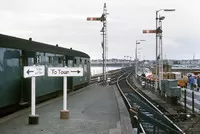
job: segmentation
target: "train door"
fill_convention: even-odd
[[[5,107],[6,107],[5,111],[8,110],[12,110],[7,107],[7,106],[11,106],[14,110],[16,107],[14,106],[20,102],[20,98],[21,78],[21,73],[20,62],[21,50],[17,49],[5,48],[0,48],[0,108]],[[3,111],[0,110],[0,115],[5,113],[3,109]]]
[[[31,79],[29,78],[25,78],[23,77],[24,73],[23,75],[23,70],[24,66],[31,66],[35,64],[36,63],[36,59],[35,57],[36,53],[32,51],[28,51],[22,50],[21,61],[20,60],[21,71],[22,69],[21,74],[21,96],[20,105],[24,105],[28,104],[29,100],[30,102],[31,84]]]

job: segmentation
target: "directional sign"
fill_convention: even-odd
[[[45,74],[45,67],[43,66],[24,66],[24,78],[32,77],[39,76],[44,76]]]
[[[65,77],[63,76],[83,76],[83,68],[77,67],[50,67],[52,68],[48,68],[48,76]]]

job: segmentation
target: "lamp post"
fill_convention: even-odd
[[[124,66],[125,68],[126,60],[126,56],[124,56]]]
[[[147,41],[145,40],[136,40],[136,44],[135,53],[135,77],[137,77],[137,70],[138,72],[137,65],[138,60],[137,57],[137,44],[140,44],[141,41]]]
[[[129,56],[127,56],[127,65],[128,67],[129,60]]]
[[[124,56],[124,61],[123,59],[124,63],[123,61],[124,64],[123,67],[127,66],[126,65],[126,57],[128,56]]]
[[[158,59],[158,38],[157,40],[158,36],[158,21],[159,17],[158,19],[158,13],[161,11],[175,11],[175,9],[160,9],[156,11],[156,64],[155,62],[156,66],[155,65],[156,69],[154,70],[156,70],[155,75],[156,73],[156,79],[158,75],[158,73],[157,75],[158,71],[157,69]],[[158,90],[158,84],[159,83],[155,82],[155,89]]]
[[[129,56],[126,56],[126,65],[128,68],[128,60]]]
[[[132,57],[130,57],[130,61],[129,66],[131,66],[131,61]]]

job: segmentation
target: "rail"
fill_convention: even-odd
[[[103,81],[103,75],[102,74],[98,74],[98,75],[91,76],[90,80],[90,84],[97,83],[97,82],[101,84]],[[118,70],[112,70],[106,73],[106,77],[107,76],[111,75],[109,76],[113,77],[117,76],[121,71],[122,73],[121,69],[116,69]],[[111,78],[111,80],[112,80],[112,79]]]
[[[128,110],[129,110],[130,114],[131,113],[137,114],[137,111],[134,111],[133,108],[125,95],[122,91],[119,85],[119,82],[121,78],[122,77],[128,73],[129,72],[126,72],[123,74],[119,77],[118,76],[117,82],[117,86],[119,90],[121,95],[122,95],[122,97],[124,100]],[[139,125],[138,132],[139,134],[139,128],[141,130],[143,134],[147,134],[146,133],[141,123],[139,123],[139,119],[138,116],[133,116],[133,118],[134,118],[138,121]]]
[[[126,80],[127,84],[137,93],[139,93],[137,94],[141,97],[147,102],[155,109],[162,115],[165,117],[163,118],[166,118],[175,128],[183,134],[186,134],[173,122],[163,113],[154,105],[152,104],[154,103],[152,103],[147,99],[140,93],[136,90],[135,90],[131,84],[129,83],[127,79]],[[130,72],[130,74],[126,77],[128,77],[132,74]]]
[[[128,109],[132,108],[132,107],[128,100],[122,91],[119,85],[120,78],[124,76],[124,75],[128,73],[126,72],[120,76],[117,80],[117,86],[123,98],[126,102],[128,105]]]

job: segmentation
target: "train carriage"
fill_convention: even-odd
[[[50,97],[57,96],[60,91],[61,93],[63,84],[62,78],[58,77],[47,77],[47,67],[61,67],[65,66],[72,67],[83,67],[84,73],[83,77],[68,77],[68,90],[75,90],[88,84],[90,80],[90,56],[82,52],[70,49],[63,48],[56,45],[55,46],[42,43],[36,42],[31,39],[27,40],[9,36],[0,34],[0,117],[6,113],[15,109],[19,108],[20,105],[29,104],[30,100],[31,92],[31,82],[30,78],[23,78],[23,66],[41,65],[45,65],[46,75],[44,76],[36,78],[36,93],[37,101],[42,101],[47,99]]]

